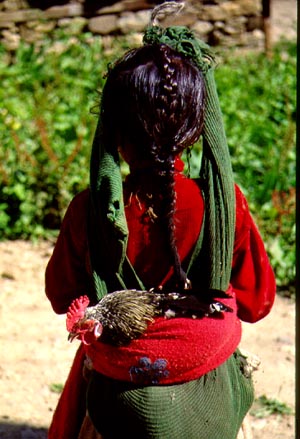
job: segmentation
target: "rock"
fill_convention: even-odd
[[[28,27],[25,24],[20,26],[20,36],[22,40],[28,43],[34,43],[38,41],[41,41],[43,38],[44,33],[43,32],[39,32],[34,29],[32,29]]]
[[[242,7],[240,3],[236,1],[227,1],[229,2],[225,2],[220,5],[221,10],[229,17],[242,15],[243,14],[242,9]]]
[[[15,277],[13,273],[4,271],[3,273],[2,271],[1,278],[4,279],[11,280],[15,280]]]
[[[203,10],[202,14],[201,19],[205,21],[214,21],[212,22],[219,21],[224,21],[228,18],[228,14],[226,10],[224,10],[221,6],[217,5],[207,5]]]
[[[11,22],[14,23],[18,23],[25,22],[33,20],[37,20],[42,18],[42,11],[41,11],[37,9],[30,9],[26,10],[17,10],[9,12],[1,12],[0,15],[0,27],[8,27],[7,24]]]
[[[259,29],[256,29],[252,32],[248,32],[247,34],[249,35],[253,42],[253,45],[256,46],[264,41],[265,36],[263,31]]]
[[[88,22],[88,28],[92,33],[106,35],[116,32],[118,29],[118,21],[116,16],[111,14],[108,15],[105,15],[91,18]]]
[[[225,25],[223,30],[225,34],[235,36],[233,35],[244,33],[245,31],[245,22],[242,21],[244,20],[232,20],[229,24]]]
[[[20,35],[15,33],[8,30],[3,30],[2,33],[2,38],[3,36],[2,43],[7,50],[16,50],[19,46],[21,38]]]
[[[65,32],[70,35],[79,35],[83,30],[88,23],[88,19],[87,19],[83,17],[77,17],[73,18],[66,18],[58,20],[57,25],[62,28],[64,28]]]
[[[217,29],[224,29],[225,25],[225,23],[221,21],[218,21],[214,23],[214,28]]]
[[[163,20],[161,23],[164,26],[177,26],[175,25],[191,27],[192,26],[197,22],[197,17],[195,14],[191,13],[184,13],[186,14],[182,14],[175,16],[169,17]]]
[[[18,0],[4,0],[2,3],[2,8],[8,11],[12,11],[16,10],[20,8],[20,5]]]
[[[131,12],[124,12],[118,20],[118,27],[123,34],[126,34],[134,31],[135,32],[140,32],[144,31],[148,24],[150,19],[150,11],[139,11],[135,13]]]
[[[261,0],[238,0],[240,1],[241,11],[241,15],[253,15],[260,14],[261,8],[261,4],[262,4]]]
[[[210,34],[209,43],[211,45],[222,45],[224,38],[224,34],[219,30],[212,30],[214,31]]]
[[[48,33],[52,31],[55,28],[56,24],[54,21],[46,20],[48,21],[39,21],[29,22],[26,24],[28,28],[32,28],[33,29],[37,32],[42,33]]]
[[[202,38],[212,32],[214,28],[213,24],[205,21],[196,21],[191,28],[192,30]]]
[[[263,18],[261,17],[256,16],[252,16],[248,18],[247,25],[247,29],[248,31],[252,31],[256,29],[263,29]]]
[[[50,19],[60,18],[67,17],[71,17],[83,15],[83,5],[74,3],[70,3],[62,6],[55,6],[51,7],[44,11],[44,17]]]
[[[144,0],[124,0],[115,3],[111,5],[100,8],[97,12],[98,15],[102,14],[106,14],[119,13],[126,11],[135,11],[147,9],[152,6],[146,1]]]

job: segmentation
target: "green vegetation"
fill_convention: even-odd
[[[91,110],[96,108],[108,63],[112,61],[129,46],[129,38],[115,39],[109,45],[109,40],[85,34],[78,37],[69,37],[59,32],[52,41],[46,39],[42,45],[36,46],[22,44],[13,56],[0,46],[0,75],[1,79],[0,100],[0,239],[28,239],[45,238],[56,234],[67,206],[74,194],[87,187],[89,175],[89,155],[97,118]],[[250,207],[263,235],[276,275],[279,288],[293,290],[295,279],[295,168],[296,84],[296,43],[284,42],[275,48],[272,59],[267,59],[263,53],[249,53],[241,55],[226,52],[216,71],[216,78],[236,180],[248,198]],[[202,149],[196,144],[190,164],[192,172],[197,167]]]
[[[253,214],[263,236],[276,273],[278,286],[284,288],[288,285],[292,289],[295,276],[295,229],[296,139],[296,44],[282,43],[275,49],[272,60],[266,58],[264,54],[250,54],[240,57],[227,57],[216,73],[220,98],[236,182],[240,185],[248,200]]]
[[[50,384],[49,388],[51,392],[61,394],[63,389],[64,385],[60,383],[54,383]]]
[[[286,404],[281,402],[276,399],[269,399],[265,394],[255,400],[254,407],[251,409],[250,414],[258,418],[263,418],[272,415],[292,415],[294,410]]]

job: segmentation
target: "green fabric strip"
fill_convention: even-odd
[[[126,221],[123,197],[122,180],[118,157],[109,152],[106,148],[102,138],[101,115],[93,142],[90,165],[90,187],[91,195],[89,229],[89,243],[91,264],[93,272],[96,300],[100,300],[107,292],[125,288],[125,284],[121,277],[123,263],[125,259],[128,234],[127,222]]]

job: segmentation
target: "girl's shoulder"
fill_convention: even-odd
[[[65,216],[70,219],[74,217],[79,218],[77,217],[82,217],[87,214],[88,209],[90,193],[90,191],[88,188],[84,190],[75,195],[73,199],[71,201],[67,209],[66,214]]]
[[[237,245],[251,230],[256,227],[249,208],[248,202],[245,196],[239,186],[235,185],[236,203],[236,216],[235,239],[235,245]]]
[[[239,223],[244,223],[250,215],[249,206],[246,198],[239,186],[235,184],[235,189],[236,209],[236,219],[237,227],[241,224]]]
[[[86,189],[74,196],[67,209],[63,221],[62,226],[62,230],[68,229],[72,231],[73,230],[75,234],[81,233],[85,230],[87,219],[87,215],[89,207],[89,202],[90,190]]]
[[[237,207],[245,211],[248,211],[249,209],[247,200],[245,196],[240,188],[237,184],[235,184],[235,188],[236,204]]]
[[[76,208],[83,207],[87,205],[88,205],[90,194],[90,190],[91,189],[87,188],[77,194],[76,194],[70,203],[69,208]]]

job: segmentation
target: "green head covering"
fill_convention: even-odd
[[[194,287],[203,290],[217,290],[226,291],[230,280],[234,238],[235,220],[235,197],[233,179],[230,159],[214,77],[214,58],[208,45],[196,38],[192,32],[185,27],[175,26],[163,29],[157,26],[151,26],[145,31],[144,44],[166,44],[193,61],[204,76],[207,94],[203,133],[203,151],[200,175],[205,202],[205,215],[202,244],[197,247],[201,250],[191,262],[188,274]],[[129,287],[144,288],[126,257],[126,249],[128,233],[123,203],[122,182],[118,157],[106,147],[102,134],[101,113],[92,149],[90,181],[92,208],[92,222],[90,243],[91,247],[91,258],[98,300],[109,291],[120,288],[127,288],[124,282],[125,276]]]

